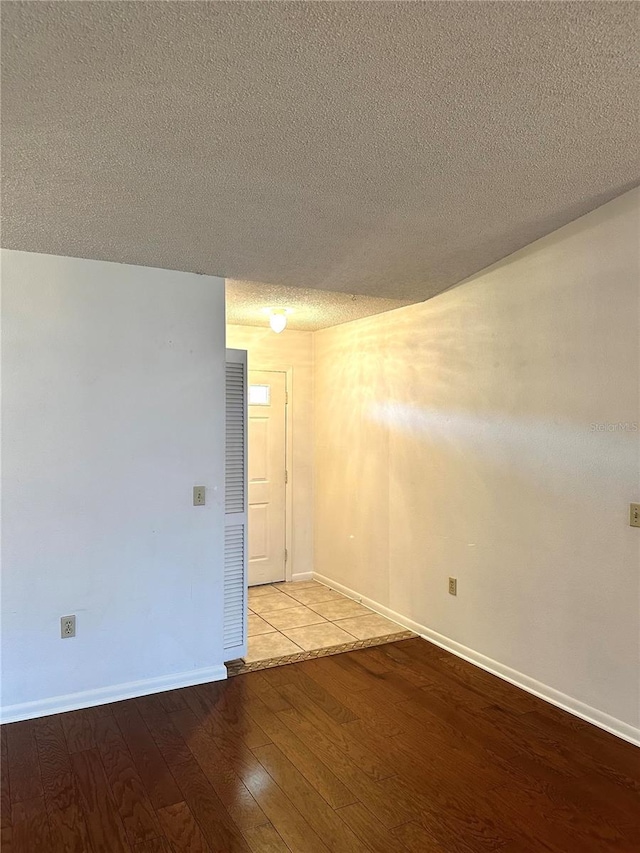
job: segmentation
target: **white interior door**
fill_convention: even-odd
[[[224,601],[223,632],[225,660],[233,660],[245,656],[247,649],[247,507],[248,499],[247,476],[247,351],[226,349],[226,426],[225,449],[225,525],[224,548]]]
[[[248,470],[249,474],[248,539],[249,543],[248,580],[249,586],[285,580],[286,418],[286,373],[273,371],[249,371],[249,384]]]

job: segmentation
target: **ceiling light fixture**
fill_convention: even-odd
[[[264,311],[269,314],[269,325],[274,332],[279,334],[284,330],[287,324],[287,314],[290,313],[290,309],[282,308],[268,308]]]

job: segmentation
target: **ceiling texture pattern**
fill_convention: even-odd
[[[253,326],[267,326],[269,322],[268,308],[288,308],[287,325],[290,329],[313,331],[392,310],[410,304],[412,300],[398,300],[314,289],[226,279],[226,318],[228,323]]]
[[[633,2],[335,2],[30,2],[2,2],[3,245],[11,248],[193,271],[248,281],[405,301],[422,301],[639,183],[637,146],[639,82],[636,69],[640,6]]]

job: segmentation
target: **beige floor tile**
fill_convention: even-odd
[[[248,643],[248,652],[244,659],[247,662],[251,662],[281,656],[298,653],[303,650],[291,640],[279,632],[274,632],[249,638]]]
[[[353,642],[354,637],[334,624],[334,623],[327,622],[322,624],[290,629],[286,629],[283,633],[306,651],[324,648],[328,648],[332,646]]]
[[[248,637],[255,636],[272,632],[276,630],[273,626],[257,615],[249,612],[248,617]]]
[[[287,590],[286,594],[295,599],[302,604],[309,605],[326,601],[343,599],[344,597],[339,593],[321,585],[317,587],[297,590]]]
[[[326,621],[321,615],[309,608],[302,605],[298,604],[292,598],[292,607],[282,610],[267,613],[264,617],[274,628],[281,630],[325,622]]]
[[[249,601],[256,600],[263,597],[281,592],[276,586],[269,584],[264,585],[249,587],[248,594]]]
[[[272,587],[286,593],[290,590],[295,592],[301,590],[320,588],[322,585],[315,581],[311,580],[312,581],[289,582],[285,582],[273,584]]]
[[[330,621],[355,617],[371,615],[372,611],[360,604],[348,598],[342,597],[339,599],[325,601],[308,605],[310,608]]]
[[[252,611],[260,615],[279,610],[283,610],[292,607],[292,598],[281,593],[275,593],[271,595],[267,595],[257,598],[250,602],[249,606]]]
[[[403,627],[377,614],[370,614],[372,615],[339,620],[332,624],[342,628],[357,638],[363,640],[387,635],[399,632],[405,630]]]

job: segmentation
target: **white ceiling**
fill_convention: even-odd
[[[638,183],[638,4],[631,2],[273,2],[2,2],[3,245],[15,248],[217,274],[240,280],[409,301],[425,299]]]
[[[287,309],[287,327],[291,329],[312,331],[337,325],[364,317],[385,312],[409,304],[411,300],[407,301],[313,289],[226,279],[226,318],[228,323],[243,325],[268,327],[269,321],[268,312],[264,309],[275,308]]]

